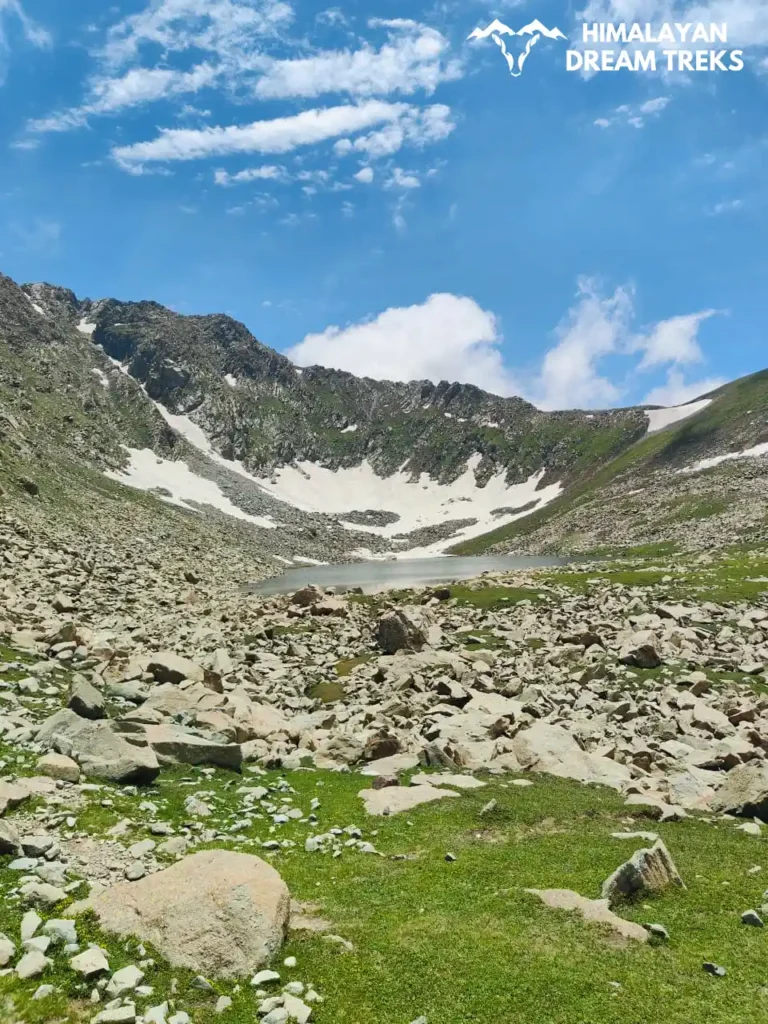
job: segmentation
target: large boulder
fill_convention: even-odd
[[[530,728],[518,733],[513,740],[513,752],[522,768],[588,783],[598,783],[619,790],[631,779],[629,768],[608,758],[592,753],[585,753],[571,734],[559,726],[536,721]]]
[[[674,884],[684,888],[684,884],[665,844],[659,838],[652,847],[639,849],[605,881],[602,888],[602,898],[612,903],[622,897],[626,898],[650,892],[659,892]]]
[[[204,737],[189,732],[178,726],[172,725],[151,725],[146,728],[147,742],[161,764],[180,764],[197,765],[206,764],[238,769],[242,762],[242,752],[239,744],[223,742],[211,737]]]
[[[175,968],[187,968],[205,975],[229,978],[244,977],[272,959],[284,941],[288,925],[290,902],[288,889],[276,870],[257,856],[217,849],[196,853],[137,882],[121,882],[70,908],[70,915],[92,909],[104,930],[126,938],[134,937],[151,944]]]
[[[85,679],[81,679],[72,689],[67,706],[78,715],[83,718],[94,720],[107,718],[107,713],[103,694]]]
[[[397,609],[384,613],[379,620],[377,630],[377,642],[380,648],[387,654],[392,655],[401,650],[419,651],[427,642],[426,634],[412,616],[407,614],[403,609]]]
[[[170,651],[163,651],[150,655],[146,660],[146,668],[159,683],[170,683],[177,684],[186,679],[201,683],[205,680],[205,671],[201,666],[190,660],[182,657]]]
[[[768,822],[768,764],[744,764],[734,768],[727,774],[724,784],[710,801],[710,807],[713,811],[748,817],[756,817]]]
[[[147,747],[135,746],[114,731],[113,723],[106,720],[94,721],[80,717],[70,709],[63,709],[44,721],[36,736],[37,743],[70,757],[78,763],[84,774],[122,783],[147,784],[156,778],[160,770],[160,765],[153,751]]]

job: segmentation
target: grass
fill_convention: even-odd
[[[335,666],[336,674],[341,678],[347,677],[355,668],[368,662],[378,656],[376,652],[369,652],[353,657],[339,660]]]
[[[317,1024],[406,1024],[421,1015],[441,1024],[536,1022],[540,1024],[685,1024],[705,1019],[711,1024],[768,1020],[765,933],[739,923],[742,910],[760,905],[766,880],[749,868],[768,865],[767,840],[743,835],[727,822],[712,824],[697,820],[661,825],[628,816],[620,797],[610,791],[540,776],[528,790],[511,787],[506,779],[492,779],[483,790],[387,819],[365,819],[356,791],[370,782],[356,775],[307,771],[288,774],[295,804],[306,809],[312,796],[321,798],[319,830],[357,824],[384,857],[346,852],[338,859],[302,851],[308,825],[294,822],[278,827],[277,838],[295,840],[296,846],[270,856],[296,899],[316,902],[336,933],[353,943],[354,952],[344,953],[318,935],[294,933],[275,964],[286,981],[296,978],[313,985],[325,998],[312,1015]],[[605,877],[640,844],[610,838],[627,825],[661,832],[688,886],[621,909],[622,915],[639,922],[661,921],[671,933],[668,945],[618,946],[602,930],[565,913],[548,910],[523,891],[527,887],[568,887],[595,898]],[[123,816],[137,823],[123,841],[127,844],[148,834],[137,804],[148,798],[159,805],[158,817],[180,826],[186,818],[182,800],[197,787],[182,784],[195,779],[216,811],[205,823],[224,830],[242,814],[237,777],[220,770],[208,778],[197,769],[171,770],[156,786],[135,796],[106,787],[90,810],[78,814],[78,828],[100,831]],[[87,994],[59,959],[52,975],[21,983],[12,976],[0,977],[0,1000],[16,1002],[5,1018],[38,1024],[53,1020],[73,1022],[94,1011],[77,1000]],[[256,999],[246,984],[222,1018],[212,1012],[217,994],[233,994],[232,984],[214,981],[214,997],[190,988],[191,972],[172,970],[158,957],[146,980],[156,989],[147,1006],[167,998],[172,976],[178,980],[177,1005],[189,1011],[195,1024],[253,1024]],[[140,959],[134,947],[101,935],[92,922],[79,919],[80,936],[106,945],[113,969]],[[0,860],[0,929],[16,937],[22,908],[6,897],[16,878]],[[236,839],[215,842],[262,854],[260,840],[273,837],[268,821],[256,821]],[[42,980],[62,989],[55,999],[34,1004],[29,997]],[[702,961],[710,959],[728,968],[726,978],[711,978],[702,971]],[[280,962],[287,955],[297,956],[298,968],[287,971]],[[492,814],[479,814],[491,797],[498,802]],[[114,805],[102,807],[99,800],[109,792]]]
[[[461,585],[455,585],[450,588],[452,597],[458,605],[475,607],[480,609],[489,610],[524,601],[539,602],[542,595],[536,590],[529,588],[510,586],[484,585],[477,586]]]

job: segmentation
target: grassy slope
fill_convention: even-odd
[[[713,402],[698,414],[670,428],[642,438],[617,457],[612,459],[595,472],[590,472],[578,478],[562,497],[533,514],[450,548],[450,553],[458,555],[479,554],[500,543],[518,536],[530,534],[549,521],[597,495],[600,491],[628,473],[651,473],[656,469],[676,468],[693,463],[717,446],[726,450],[738,450],[742,438],[750,438],[745,444],[752,445],[768,437],[768,430],[765,426],[765,414],[768,409],[768,370],[735,381],[717,392]],[[707,511],[697,507],[691,511],[692,518]],[[759,424],[763,424],[761,436]]]
[[[662,833],[689,888],[622,908],[622,915],[640,922],[661,921],[672,936],[668,946],[619,946],[601,931],[571,916],[546,909],[523,891],[525,887],[570,887],[590,897],[598,896],[602,880],[641,843],[611,839],[610,833],[624,828],[628,818],[620,797],[609,791],[542,777],[529,789],[512,788],[507,779],[491,781],[485,789],[390,819],[365,819],[356,793],[370,782],[357,776],[299,771],[288,776],[300,807],[319,795],[321,828],[358,824],[386,857],[347,853],[338,859],[302,851],[308,826],[294,823],[280,828],[279,837],[296,839],[297,846],[272,858],[298,900],[318,901],[333,930],[354,944],[355,952],[343,953],[317,935],[291,937],[276,965],[285,978],[311,982],[327,999],[314,1013],[317,1024],[406,1024],[421,1014],[440,1024],[513,1021],[588,1024],[687,1024],[706,1015],[711,1024],[768,1019],[768,1003],[760,993],[765,981],[765,933],[741,925],[741,911],[760,904],[765,880],[748,869],[765,861],[767,842],[736,831],[733,825],[689,821],[661,826],[637,818],[630,825]],[[77,998],[87,994],[59,957],[50,978],[21,983],[10,976],[0,979],[0,997],[16,999],[16,1018],[31,1024],[78,1018]],[[179,824],[185,820],[182,799],[195,788],[178,786],[182,778],[197,778],[218,810],[206,823],[228,825],[238,818],[232,777],[221,770],[208,780],[195,769],[167,774],[150,797],[160,803],[160,817]],[[192,989],[190,972],[170,970],[160,959],[146,980],[156,988],[150,1005],[166,997],[172,975],[179,979],[179,1004],[191,1012],[196,1024],[212,1024],[214,998]],[[149,794],[132,797],[114,791],[112,807],[96,802],[78,816],[78,827],[99,832],[126,815],[138,821],[125,843],[146,836],[137,804]],[[83,923],[81,935],[106,944],[114,968],[137,960],[137,953]],[[256,1000],[246,985],[224,1019],[234,1024],[252,1024]],[[0,911],[0,929],[16,936],[22,909],[4,897]],[[29,994],[45,979],[63,988],[49,1003],[30,1003]],[[701,970],[703,960],[714,960],[730,969],[726,979],[712,979]],[[247,840],[273,838],[266,822],[245,831]],[[4,895],[17,879],[0,860],[0,886]],[[285,955],[298,957],[295,971],[280,967]],[[497,809],[481,817],[481,807],[493,797]],[[216,982],[217,994],[232,994],[232,985]],[[257,842],[228,845],[261,852]],[[457,856],[455,864],[444,861],[447,851]],[[413,859],[391,860],[396,853]]]

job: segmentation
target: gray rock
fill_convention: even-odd
[[[396,609],[384,614],[379,620],[377,627],[377,642],[380,648],[387,654],[394,654],[401,650],[408,650],[419,651],[427,643],[425,632],[401,609]]]
[[[70,959],[69,963],[72,970],[73,970],[87,978],[109,971],[109,963],[103,951],[97,947],[92,946],[81,953]]]
[[[16,948],[13,942],[9,939],[7,935],[0,933],[0,968],[5,968],[15,955]]]
[[[37,950],[31,950],[23,955],[15,968],[17,976],[21,979],[27,979],[35,977],[42,973],[51,965],[52,961],[41,952]]]
[[[226,977],[241,976],[272,958],[282,944],[287,929],[290,899],[287,888],[274,868],[255,856],[216,849],[194,854],[137,882],[118,883],[73,908],[73,913],[92,908],[104,930],[126,937],[134,936],[153,945],[174,967],[187,967],[197,972]]]
[[[76,760],[85,774],[123,783],[146,784],[154,780],[160,772],[160,766],[154,752],[146,747],[139,747],[129,743],[114,731],[112,723],[104,720],[96,721],[82,718],[69,709],[62,709],[44,722],[38,732],[36,741]]]
[[[49,752],[41,757],[37,763],[37,770],[42,774],[54,779],[76,784],[80,778],[80,769],[77,763],[69,757],[55,752]]]
[[[0,855],[15,855],[19,849],[20,843],[19,835],[15,828],[8,821],[0,820]]]
[[[71,692],[68,703],[68,707],[82,718],[93,720],[104,719],[107,715],[104,696],[92,685],[84,679],[75,684]]]
[[[629,897],[639,893],[661,891],[671,885],[676,885],[684,888],[684,884],[664,843],[659,838],[653,846],[636,851],[631,858],[619,867],[604,883],[602,889],[602,897],[612,903],[622,897]]]
[[[741,916],[742,923],[751,926],[760,928],[764,927],[764,922],[756,911],[752,909],[744,912]]]
[[[177,684],[186,679],[202,683],[205,678],[204,669],[191,660],[184,658],[170,651],[162,651],[150,656],[147,660],[146,668],[159,683],[170,683]]]
[[[747,817],[755,817],[768,822],[768,765],[760,764],[743,764],[732,769],[727,775],[724,783],[709,803],[713,811]]]

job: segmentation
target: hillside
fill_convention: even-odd
[[[376,381],[321,367],[300,368],[253,337],[243,325],[224,315],[184,316],[153,302],[79,299],[69,290],[48,284],[20,285],[0,277],[0,387],[2,479],[7,501],[35,520],[124,547],[131,536],[178,538],[180,553],[195,544],[219,562],[222,552],[245,578],[271,574],[287,564],[402,553],[433,554],[446,550],[582,550],[671,539],[695,546],[727,543],[743,535],[764,534],[764,459],[726,460],[707,472],[685,472],[704,460],[757,448],[768,439],[767,374],[736,381],[700,402],[670,413],[633,409],[544,413],[520,398],[499,398],[468,384]],[[723,485],[728,498],[712,496]]]

